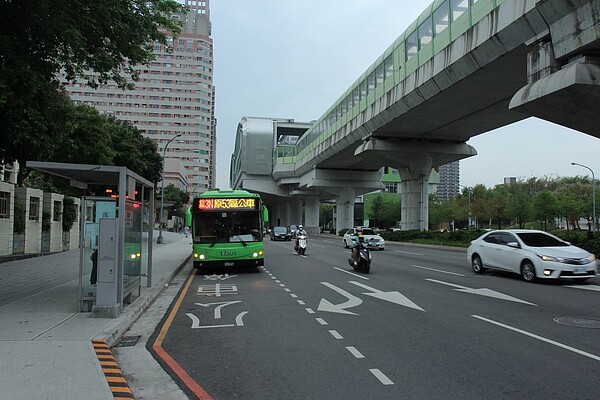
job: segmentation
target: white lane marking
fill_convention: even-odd
[[[365,358],[356,348],[352,346],[345,347],[355,358],[360,359]]]
[[[297,300],[298,304],[301,305],[305,305],[305,302],[301,300]]]
[[[318,311],[322,311],[340,313],[345,314],[358,315],[358,314],[345,310],[348,308],[352,308],[360,305],[363,301],[359,298],[336,286],[328,282],[319,282],[323,285],[337,292],[349,300],[339,304],[334,304],[323,298],[321,300],[318,306]]]
[[[363,294],[400,305],[422,311],[426,311],[424,310],[398,291],[384,292],[374,288],[370,287],[359,282],[350,281],[350,283],[371,291],[373,293],[361,293]]]
[[[461,276],[465,276],[465,274],[456,273],[432,268],[416,265],[412,265],[412,267],[419,268],[432,271],[449,274],[452,275]]]
[[[305,309],[309,314],[313,314],[316,312],[311,308],[305,308]]]
[[[336,330],[329,330],[329,332],[335,339],[339,340],[343,339],[343,336],[339,334]]]
[[[286,285],[285,284],[281,284],[280,282],[279,286],[282,287],[286,287]]]
[[[276,280],[277,278],[275,276],[271,276],[271,280],[272,279]]]
[[[276,283],[281,283],[281,281],[279,280],[275,280]]]
[[[368,280],[370,279],[361,275],[356,274],[350,271],[345,270],[341,268],[335,267],[333,268],[335,269],[342,272],[352,275],[352,276],[366,280]]]
[[[594,291],[599,291],[600,293],[600,286],[596,285],[565,285],[564,287],[574,288],[579,289]]]
[[[471,316],[481,320],[513,331],[533,338],[565,349],[584,356],[595,360],[600,362],[600,356],[592,354],[552,340],[543,337],[514,327],[497,322],[487,318],[476,315]]]
[[[240,313],[236,318],[236,325],[239,326],[244,326],[242,319],[249,311],[247,311]]]
[[[414,255],[420,256],[422,256],[425,254],[411,252],[396,250],[393,251],[395,252]]]
[[[462,286],[446,282],[428,278],[427,281],[429,281],[449,286],[456,288],[455,291],[484,296],[504,300],[511,301],[534,306],[538,306],[536,304],[532,303],[498,292],[492,290],[487,288],[475,289]]]
[[[392,381],[384,374],[378,369],[369,369],[369,370],[382,384],[387,385],[392,385],[395,383]]]
[[[215,307],[214,314],[214,318],[216,319],[220,319],[221,317],[221,309],[226,306],[234,304],[241,303],[241,301],[232,301],[228,302],[222,302],[203,304],[205,303],[195,303],[196,305],[204,307],[209,307],[213,305],[217,305],[217,307]]]
[[[318,322],[322,325],[328,325],[328,324],[324,319],[320,318],[315,318],[317,322]]]
[[[289,292],[291,292],[291,289],[287,288],[284,288],[284,291]]]
[[[298,296],[296,294],[292,293],[289,295],[293,298],[297,298]]]

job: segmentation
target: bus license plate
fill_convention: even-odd
[[[234,262],[226,262],[225,261],[224,266],[234,266]]]

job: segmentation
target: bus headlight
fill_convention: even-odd
[[[257,258],[259,254],[256,252],[254,252],[253,255],[254,258]]]
[[[130,258],[133,259],[135,259],[136,258],[136,254],[130,254]]]
[[[199,259],[204,260],[205,259],[205,255],[204,254],[200,254],[199,257]]]

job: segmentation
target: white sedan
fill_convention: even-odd
[[[500,230],[488,232],[471,242],[467,252],[467,259],[475,273],[482,273],[488,268],[508,271],[518,273],[525,281],[532,282],[537,278],[585,280],[597,276],[598,263],[594,255],[585,250],[571,245],[555,236],[543,231],[514,229],[516,230]]]
[[[345,249],[354,246],[352,238],[357,235],[363,237],[363,241],[368,248],[375,248],[380,250],[384,250],[385,246],[385,240],[379,235],[374,232],[371,228],[363,227],[358,227],[354,228],[350,228],[344,235],[343,240]]]

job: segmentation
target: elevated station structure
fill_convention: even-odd
[[[337,230],[352,226],[354,196],[380,187],[379,168],[388,166],[398,169],[402,179],[402,229],[425,229],[428,224],[427,180],[433,167],[476,155],[476,150],[466,143],[470,138],[529,117],[535,116],[600,138],[600,114],[596,113],[600,91],[600,0],[435,0],[396,40],[293,144],[277,142],[273,124],[264,119],[265,131],[270,130],[271,147],[264,149],[264,166],[271,159],[272,169],[261,176],[272,189],[265,193],[288,197],[292,205],[296,199],[303,199],[306,216],[320,197],[334,195],[337,206]],[[232,158],[231,186],[252,189],[258,178],[242,168],[243,152],[256,152],[253,146],[237,147]],[[247,141],[254,133],[253,125],[243,119],[238,130],[238,138],[245,133]],[[306,218],[305,224],[310,227],[314,224]],[[266,157],[270,149],[273,156]]]

